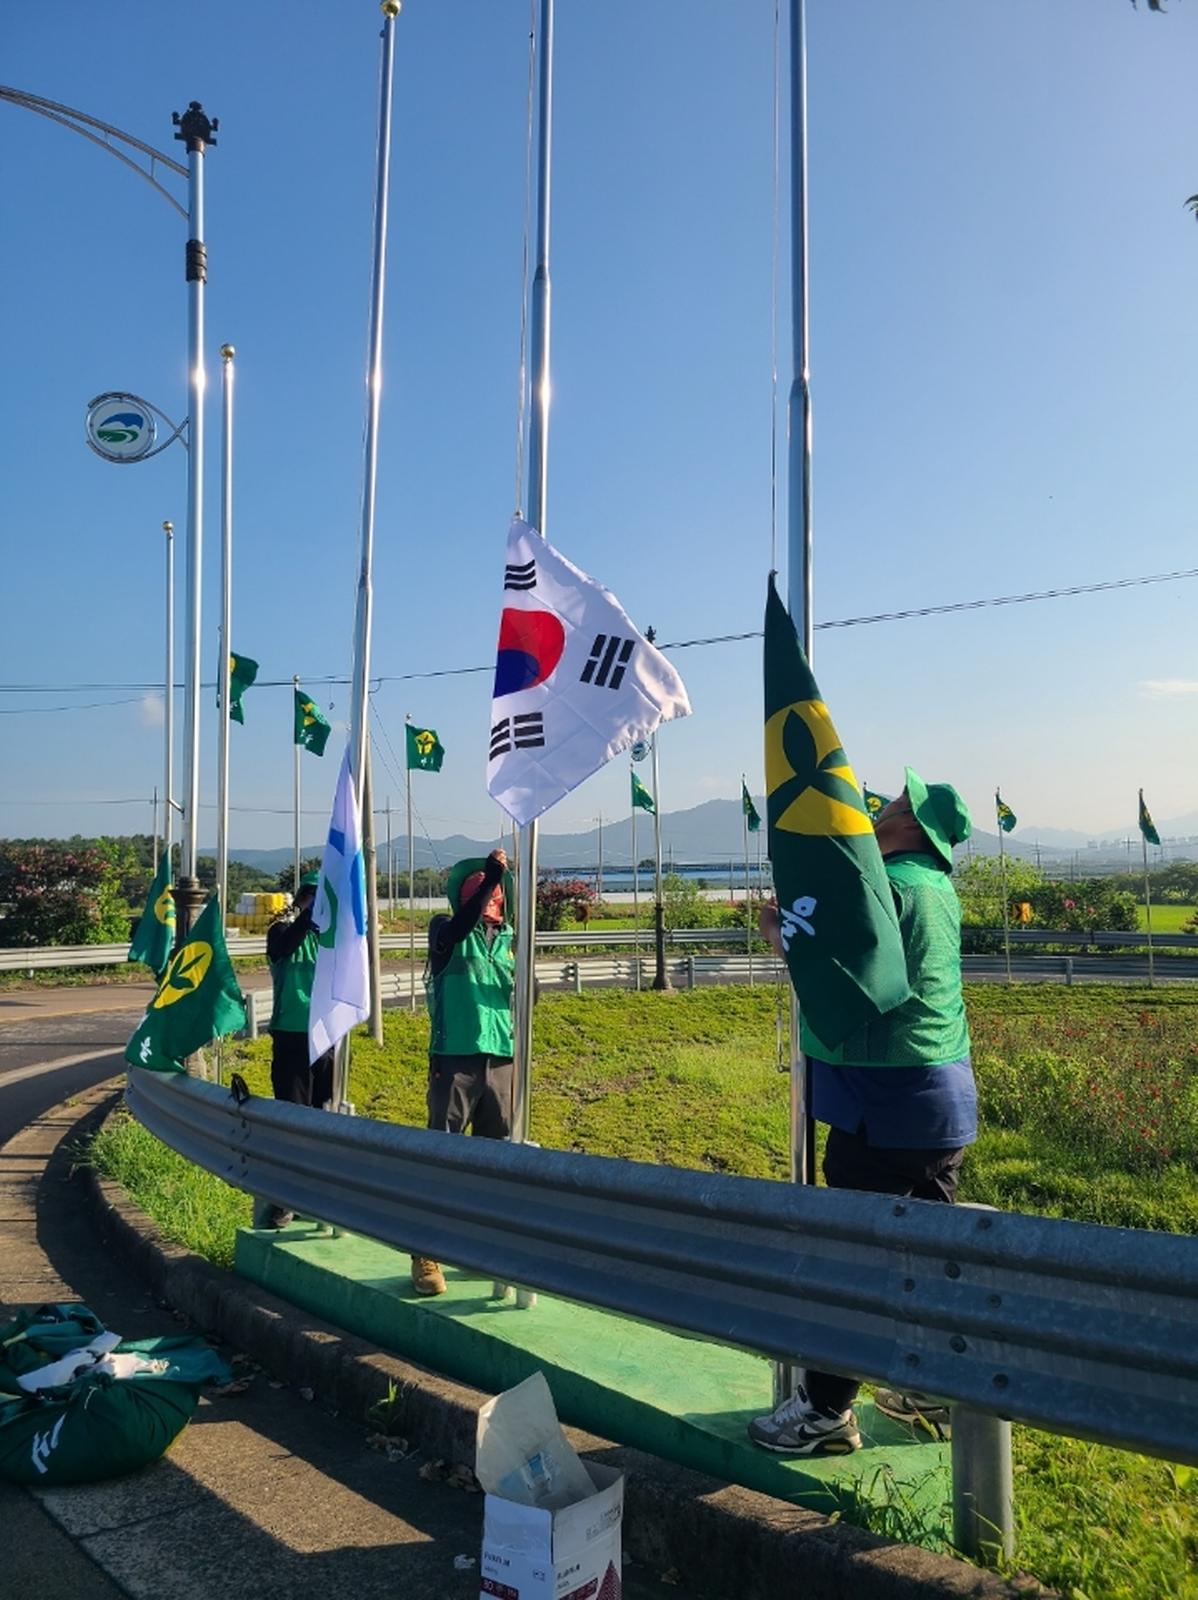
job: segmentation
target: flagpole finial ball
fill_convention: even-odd
[[[399,15],[401,10],[402,0],[381,0],[381,10],[388,19],[394,19]]]
[[[229,361],[233,359],[235,355],[235,347],[231,344],[221,345],[220,354],[225,361]]]
[[[165,520],[162,524],[162,528],[165,533],[169,535],[173,534],[173,523],[169,520]]]

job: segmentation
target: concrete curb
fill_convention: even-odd
[[[626,1478],[625,1550],[631,1558],[661,1573],[675,1572],[680,1583],[702,1595],[722,1596],[778,1593],[804,1600],[1022,1600],[1050,1594],[1035,1582],[1008,1582],[962,1562],[901,1544],[576,1430],[567,1430],[573,1446],[590,1459],[621,1468]],[[82,1166],[76,1174],[105,1242],[142,1275],[170,1307],[295,1387],[310,1387],[321,1401],[342,1415],[366,1422],[372,1408],[389,1404],[387,1431],[401,1435],[431,1456],[452,1463],[473,1464],[477,1413],[489,1396],[386,1353],[170,1242],[119,1185]],[[77,1133],[88,1134],[116,1108],[115,1098],[79,1120]]]

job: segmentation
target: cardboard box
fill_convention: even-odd
[[[624,1486],[623,1475],[615,1469],[586,1463],[586,1469],[596,1489],[593,1495],[557,1511],[518,1504],[488,1493],[485,1500],[483,1545],[480,1569],[480,1600],[621,1600],[621,1539]]]

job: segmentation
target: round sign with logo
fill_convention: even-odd
[[[137,397],[122,393],[107,393],[92,400],[86,412],[85,431],[88,445],[104,459],[119,463],[140,461],[152,452],[156,441],[157,427],[153,409]]]
[[[639,763],[643,761],[650,752],[651,747],[647,740],[638,740],[632,744],[630,751],[632,761]]]

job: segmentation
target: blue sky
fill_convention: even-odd
[[[1157,16],[1118,0],[809,2],[816,615],[822,620],[1195,566],[1193,441],[1198,360],[1198,230],[1182,204],[1198,188],[1197,7]],[[549,537],[669,641],[759,628],[770,554],[773,0],[609,0],[603,7],[561,1],[557,29]],[[217,0],[187,9],[134,0],[118,10],[21,7],[5,16],[5,78],[172,150],[170,113],[198,97],[222,125],[208,164],[210,463],[204,661],[216,669],[218,345],[239,349],[234,646],[278,680],[298,672],[339,718],[349,694],[315,680],[349,673],[357,544],[378,51],[374,0]],[[186,523],[183,452],[118,470],[83,446],[82,411],[93,394],[128,387],[177,416],[186,410],[183,222],[117,163],[41,118],[0,104],[6,372],[0,412],[5,684],[138,684],[161,680],[161,520]],[[513,504],[528,12],[525,0],[409,0],[400,16],[376,581],[375,671],[389,677],[492,660],[504,537]],[[822,633],[816,672],[859,777],[892,791],[906,762],[961,786],[985,826],[996,781],[1024,822],[1102,830],[1129,825],[1141,782],[1160,821],[1198,809],[1196,580],[1145,589]],[[127,689],[1,696],[0,834],[146,830],[161,768],[160,699]],[[696,711],[662,736],[664,808],[761,787],[760,659],[756,642],[686,650],[677,657]],[[437,727],[449,754],[441,778],[418,778],[417,804],[430,834],[495,831],[483,777],[490,680],[483,674],[383,685],[378,723],[399,750],[404,712]],[[290,690],[254,689],[233,742],[233,846],[286,844],[291,778]],[[572,831],[626,811],[627,769],[618,762],[549,814],[548,831]],[[304,756],[308,838],[321,838],[337,762]],[[204,799],[215,795],[215,716],[205,699]],[[788,385],[788,306],[782,296],[780,408]],[[401,781],[378,764],[376,789],[400,803]]]

